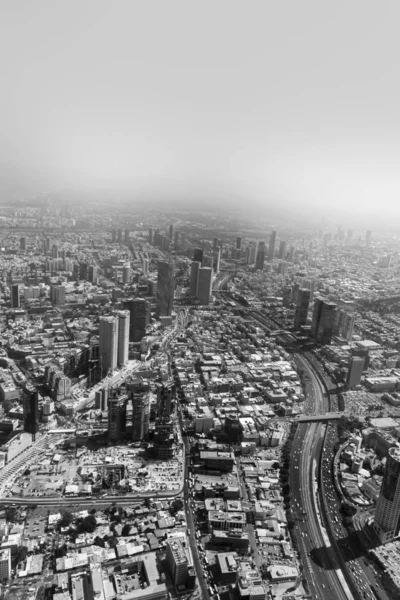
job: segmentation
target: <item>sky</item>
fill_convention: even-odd
[[[201,196],[268,210],[273,206],[349,219],[360,216],[367,220],[388,220],[400,215],[400,39],[398,33],[400,10],[398,2],[359,0],[329,2],[302,0],[201,0],[106,0],[2,0],[0,7],[0,196],[65,188],[100,189],[117,193],[186,199],[189,205]]]

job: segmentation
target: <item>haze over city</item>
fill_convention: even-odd
[[[5,1],[1,7],[0,37],[2,84],[0,111],[2,122],[0,146],[2,201],[39,192],[69,188],[148,196],[156,200],[165,197],[193,202],[200,196],[212,203],[215,196],[229,206],[243,205],[266,208],[282,206],[299,213],[328,214],[340,221],[357,217],[367,224],[382,223],[399,214],[400,177],[397,164],[400,151],[397,3],[356,2],[328,4],[315,1],[281,3],[275,2],[134,2],[74,1],[59,3],[43,0],[39,3]]]

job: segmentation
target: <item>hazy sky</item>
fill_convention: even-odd
[[[248,201],[306,203],[321,211],[324,206],[372,214],[400,213],[400,54],[399,29],[400,3],[360,1],[254,0],[161,0],[93,0],[2,0],[0,7],[0,118],[0,188],[11,190],[23,184],[44,189],[81,186],[122,190],[180,190],[190,198],[192,189],[246,197]]]

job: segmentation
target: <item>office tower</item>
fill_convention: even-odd
[[[316,341],[322,344],[330,344],[332,338],[335,322],[337,305],[331,301],[321,298],[317,298],[314,303],[313,317],[312,318],[311,332]]]
[[[159,317],[164,316],[171,316],[174,298],[174,267],[173,263],[160,261],[158,264],[157,291],[156,306],[156,311]]]
[[[171,223],[169,226],[169,230],[168,235],[171,241],[172,241],[173,237],[173,226]]]
[[[19,284],[14,284],[12,285],[11,286],[11,308],[19,308],[20,306],[20,293]]]
[[[70,397],[71,393],[71,381],[63,372],[59,371],[54,378],[54,384],[53,395],[54,393],[53,399],[59,401]]]
[[[353,333],[355,321],[355,313],[350,313],[346,310],[341,309],[337,311],[336,317],[335,330],[335,334],[347,340],[347,341],[351,341]]]
[[[108,411],[108,400],[109,392],[108,388],[104,387],[101,391],[102,391],[101,408],[102,412],[104,412]]]
[[[108,441],[112,443],[119,442],[125,432],[127,395],[125,394],[119,397],[108,397]]]
[[[172,538],[167,540],[166,549],[166,559],[173,583],[176,589],[186,588],[188,580],[189,568],[189,553],[190,551],[188,547],[185,548],[180,538]]]
[[[311,290],[302,288],[298,290],[296,301],[296,306],[294,320],[294,329],[298,331],[301,327],[306,326],[311,294]]]
[[[146,275],[148,274],[149,270],[149,259],[147,258],[143,258],[142,261],[142,266],[143,274]]]
[[[191,264],[190,285],[190,295],[194,297],[197,297],[198,284],[199,272],[201,266],[200,262],[194,261]]]
[[[379,258],[378,266],[381,268],[390,268],[391,262],[391,258],[392,258],[390,254],[385,254]]]
[[[284,241],[280,241],[279,254],[279,258],[281,259],[285,259],[286,257],[286,242]]]
[[[151,314],[151,307],[150,302],[142,298],[137,298],[133,299],[129,299],[123,300],[123,308],[130,311],[130,325],[129,340],[133,342],[140,342],[145,335],[147,326],[150,324]]]
[[[372,239],[372,233],[369,229],[366,233],[366,239],[365,237],[366,246],[369,247],[371,243]]]
[[[113,228],[112,231],[112,243],[115,243],[117,240],[117,233],[115,228]]]
[[[32,435],[32,441],[35,441],[36,435],[39,430],[39,415],[38,396],[38,392],[31,385],[27,384],[23,391],[23,419],[24,431]]]
[[[375,510],[374,527],[381,543],[386,543],[398,536],[400,524],[400,448],[392,447],[388,451],[381,489]]]
[[[102,390],[100,389],[95,391],[95,408],[96,410],[100,410],[102,406]]]
[[[105,377],[109,371],[115,370],[117,366],[118,350],[118,318],[114,316],[100,318],[99,355],[101,373],[102,377]]]
[[[149,383],[137,378],[132,378],[126,382],[126,386],[127,392],[132,400],[132,441],[140,441],[147,438],[149,430],[150,414],[150,397],[151,395]]]
[[[281,260],[278,264],[276,268],[276,271],[281,274],[285,275],[287,270],[288,263],[285,261]]]
[[[151,227],[148,232],[148,241],[151,245],[153,242],[153,230]]]
[[[55,244],[53,244],[52,247],[52,258],[58,258],[58,246]]]
[[[130,241],[130,234],[129,229],[125,229],[125,243],[129,243]]]
[[[179,251],[180,249],[180,234],[177,230],[174,235],[174,246],[175,250]]]
[[[292,301],[292,290],[291,286],[285,286],[282,291],[282,296],[283,306],[285,307],[289,307]]]
[[[256,270],[263,270],[264,266],[265,256],[265,242],[259,242],[258,244],[256,260],[255,267]]]
[[[131,268],[130,263],[128,263],[123,266],[123,283],[129,283],[131,280]]]
[[[198,280],[197,297],[201,305],[208,305],[210,302],[212,294],[212,269],[208,267],[203,267],[199,269],[198,276]]]
[[[364,358],[354,356],[350,358],[348,373],[347,384],[349,389],[350,389],[360,384],[364,366]]]
[[[197,248],[194,250],[193,261],[202,263],[203,257],[203,249]]]
[[[61,285],[52,285],[50,288],[50,299],[53,304],[57,306],[66,304],[65,303],[65,286]]]
[[[118,232],[118,242],[122,242],[123,238],[123,234],[122,229],[119,229]]]
[[[294,260],[294,255],[295,251],[294,246],[291,246],[289,252],[289,254],[288,258],[289,262],[293,262]]]
[[[128,361],[129,345],[130,319],[130,314],[129,310],[122,310],[124,311],[119,311],[115,314],[118,318],[118,335],[117,358],[117,362],[119,366],[124,365]]]
[[[98,267],[93,265],[89,265],[87,271],[87,276],[89,282],[96,284],[99,276],[99,269]]]
[[[218,238],[214,238],[213,243],[213,248],[215,249],[220,246],[219,241],[219,239]]]
[[[268,254],[267,259],[269,262],[273,260],[275,252],[276,235],[276,231],[272,231],[271,235],[270,236],[268,250]]]
[[[11,548],[7,547],[0,550],[0,580],[2,581],[6,580],[10,580],[11,574]]]
[[[241,250],[242,246],[242,239],[240,236],[236,238],[236,248],[237,250]]]
[[[21,237],[20,240],[20,250],[25,251],[26,249],[26,237]]]
[[[218,246],[215,250],[214,248],[213,257],[213,267],[214,273],[218,273],[220,269],[220,262],[221,250]]]
[[[171,380],[165,383],[158,384],[157,389],[157,415],[155,427],[154,444],[157,458],[163,460],[169,460],[173,458],[174,452],[174,441],[173,424],[171,417],[174,408],[175,388],[173,381]]]
[[[201,266],[203,267],[207,267],[212,268],[213,266],[213,256],[203,255],[202,264]]]

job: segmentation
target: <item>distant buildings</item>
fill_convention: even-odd
[[[316,341],[322,344],[327,345],[331,343],[335,321],[337,304],[322,298],[317,298],[314,303],[314,307],[312,321],[311,332]]]
[[[156,306],[156,312],[159,317],[166,316],[171,316],[174,298],[174,266],[172,262],[166,262],[160,261],[158,264],[157,291]]]
[[[382,544],[388,542],[395,538],[399,534],[400,522],[400,449],[396,447],[389,449],[380,494],[376,506],[374,522],[374,528]]]

